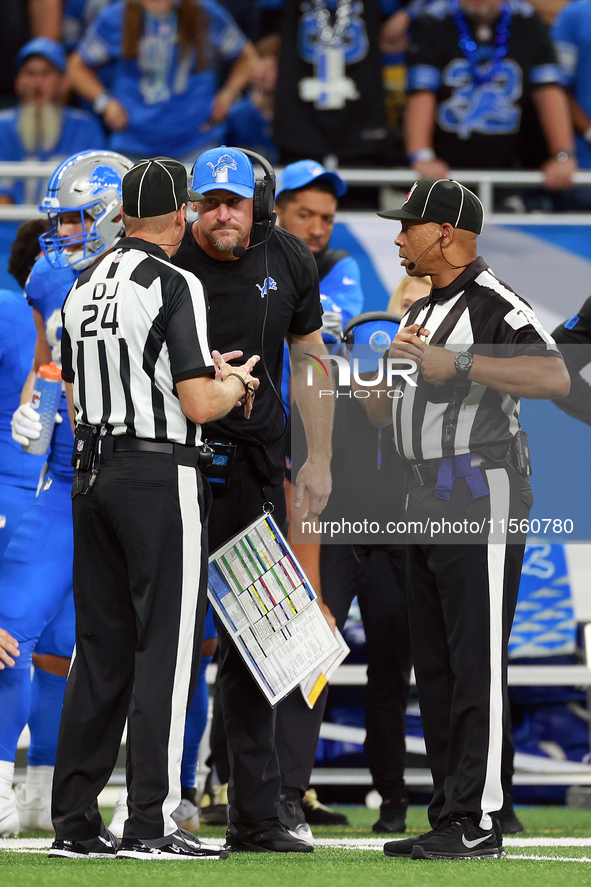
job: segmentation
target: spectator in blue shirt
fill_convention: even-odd
[[[74,152],[90,149],[103,149],[105,140],[104,133],[98,121],[89,113],[64,106],[66,57],[62,45],[48,38],[41,37],[28,42],[18,53],[15,90],[19,98],[19,106],[0,112],[0,161],[50,161],[57,164]],[[0,204],[39,203],[46,189],[46,182],[38,179],[17,180],[0,178]]]
[[[75,89],[89,101],[111,131],[109,147],[132,158],[167,154],[181,160],[191,160],[209,144],[219,144],[224,134],[224,121],[232,104],[251,80],[256,59],[255,50],[225,9],[212,0],[129,0],[111,4],[98,15],[69,60],[69,72]],[[107,92],[97,73],[113,62],[112,95]],[[219,62],[231,65],[225,83],[219,88],[216,73]]]

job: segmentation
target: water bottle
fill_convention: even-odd
[[[62,393],[62,380],[61,369],[52,361],[50,364],[40,366],[35,381],[30,406],[37,411],[39,420],[42,424],[42,429],[39,438],[30,441],[29,445],[23,448],[28,454],[43,455],[48,450],[55,426],[55,417],[60,401]]]

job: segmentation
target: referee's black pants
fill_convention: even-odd
[[[156,839],[173,833],[178,828],[170,816],[180,802],[180,770],[186,714],[192,697],[199,666],[206,601],[207,549],[205,535],[206,503],[195,450],[179,457],[165,454],[112,452],[112,438],[105,438],[104,457],[96,483],[88,495],[76,494],[73,500],[74,534],[74,594],[76,609],[76,653],[68,679],[59,736],[52,802],[52,817],[58,839],[84,840],[98,835],[102,826],[96,798],[108,781],[117,758],[125,722],[129,713],[127,742],[129,818],[125,826],[125,837]]]
[[[530,486],[510,466],[483,469],[491,494],[473,500],[464,478],[456,480],[449,502],[435,497],[435,482],[420,486],[411,481],[407,521],[462,520],[486,525],[483,535],[458,534],[459,544],[454,543],[453,533],[441,544],[425,541],[409,546],[407,589],[411,641],[427,754],[434,781],[434,796],[429,808],[429,820],[435,829],[451,814],[466,813],[484,828],[490,828],[490,815],[503,807],[501,768],[504,724],[507,716],[507,658],[508,640],[517,600],[524,547],[521,533],[508,534],[509,519],[527,519],[532,502]]]

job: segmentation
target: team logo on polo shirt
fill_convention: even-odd
[[[261,297],[262,298],[267,295],[270,290],[277,290],[277,283],[273,278],[267,277],[262,285],[256,284],[256,287],[259,289]]]
[[[222,154],[215,164],[208,162],[207,165],[212,169],[212,175],[215,179],[216,183],[226,183],[229,181],[228,174],[228,170],[237,170],[236,160],[230,154]]]

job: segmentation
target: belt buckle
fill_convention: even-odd
[[[422,478],[421,469],[421,465],[418,463],[412,463],[412,469],[414,478],[416,482],[420,485],[426,485],[426,480]]]

